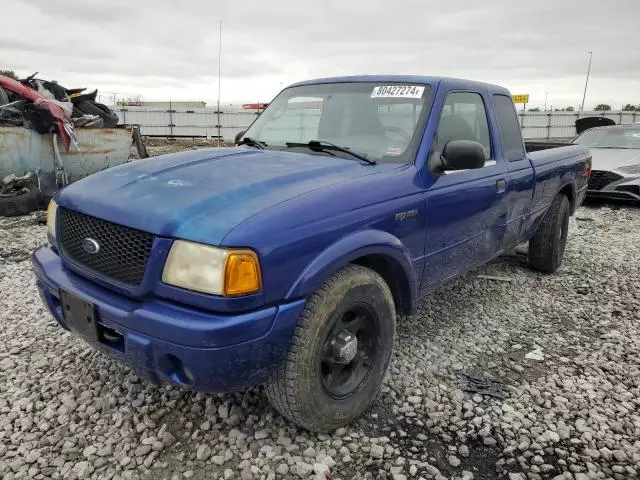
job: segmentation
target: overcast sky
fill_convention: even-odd
[[[618,108],[624,103],[640,103],[640,0],[471,0],[467,1],[389,0],[249,0],[238,1],[154,0],[4,0],[0,40],[0,68],[12,68],[22,76],[38,70],[42,78],[55,79],[67,87],[86,86],[122,96],[140,95],[146,100],[203,100],[214,105],[217,95],[219,20],[223,22],[221,102],[226,103],[268,101],[283,87],[298,80],[344,74],[388,73],[456,76],[505,85],[513,93],[530,93],[530,106],[543,107],[547,90],[549,106],[580,106],[590,50],[594,53],[585,109],[599,103],[608,103]]]

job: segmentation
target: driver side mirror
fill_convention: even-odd
[[[477,141],[465,140],[452,140],[447,142],[440,156],[442,171],[450,171],[472,169],[482,168],[485,164],[486,158],[484,147]]]
[[[247,130],[242,130],[236,134],[234,141],[235,145],[238,145],[240,141],[244,135],[246,131]]]

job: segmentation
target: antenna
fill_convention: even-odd
[[[217,109],[218,147],[221,145],[221,131],[220,108],[221,86],[221,63],[222,41],[222,20],[220,20],[219,25],[219,43],[218,66],[218,86]]]
[[[584,105],[586,96],[589,77],[591,65],[592,57],[592,51],[588,52],[589,56],[588,68],[586,78],[585,85],[582,102],[580,109],[580,111],[584,111]]]

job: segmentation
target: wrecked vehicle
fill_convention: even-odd
[[[231,391],[262,383],[273,406],[288,419],[313,431],[330,431],[359,417],[374,402],[390,363],[395,340],[396,316],[414,313],[420,295],[430,293],[445,282],[529,240],[529,264],[540,272],[555,272],[563,262],[569,219],[584,198],[591,167],[590,151],[577,144],[527,153],[509,90],[497,86],[449,78],[386,75],[333,78],[298,83],[283,90],[237,141],[239,147],[191,151],[155,157],[106,170],[67,186],[54,197],[48,209],[48,244],[33,253],[32,263],[41,297],[58,323],[112,357],[132,366],[141,377],[203,392]]]
[[[585,131],[573,139],[573,143],[588,147],[592,153],[593,159],[593,169],[587,192],[587,197],[627,201],[640,204],[640,125],[633,124],[631,125],[612,125],[592,128]]]
[[[118,165],[128,161],[133,127],[127,126],[117,126],[119,117],[107,107],[95,101],[97,91],[83,93],[84,89],[68,90],[53,82],[36,79],[34,75],[19,81],[0,75],[0,215],[9,216],[26,214],[45,205],[56,190],[68,183],[114,165]]]

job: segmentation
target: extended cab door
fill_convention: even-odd
[[[448,91],[444,99],[430,155],[439,155],[447,142],[453,140],[473,140],[483,144],[487,159],[484,168],[460,171],[451,171],[444,174],[433,173],[427,165],[426,197],[427,227],[425,246],[425,265],[422,284],[423,292],[443,281],[490,259],[500,250],[505,232],[507,172],[499,152],[500,148],[495,129],[488,114],[492,102],[487,93],[478,91]]]
[[[514,105],[511,98],[505,95],[495,94],[493,98],[495,115],[499,128],[499,134],[501,142],[501,154],[509,175],[509,180],[506,193],[506,205],[507,209],[506,226],[506,232],[503,246],[505,249],[514,247],[520,242],[526,240],[525,236],[536,183],[533,167],[526,153],[521,132]]]

